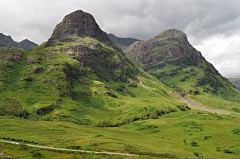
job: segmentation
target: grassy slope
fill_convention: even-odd
[[[227,77],[228,80],[239,89],[240,89],[240,78],[232,77]]]
[[[130,79],[130,82],[126,83],[120,80],[115,82],[111,80],[109,81],[101,80],[93,71],[86,67],[81,69],[85,70],[85,75],[81,75],[73,81],[70,91],[68,81],[66,81],[66,76],[63,70],[65,62],[75,65],[80,65],[78,61],[67,57],[63,49],[68,47],[68,45],[77,45],[70,42],[62,44],[55,47],[42,48],[44,44],[29,51],[24,51],[23,60],[18,63],[11,61],[1,60],[1,66],[5,73],[1,75],[0,99],[0,103],[3,108],[6,103],[6,99],[17,100],[21,105],[15,106],[24,109],[28,112],[27,118],[32,120],[70,121],[78,124],[87,124],[99,126],[116,126],[131,122],[135,120],[152,118],[156,117],[155,109],[165,110],[164,114],[170,111],[181,111],[175,106],[180,104],[170,95],[169,91],[175,92],[174,90],[166,86],[153,77],[145,73],[139,73],[137,78],[145,85],[139,85],[136,79]],[[108,49],[114,51],[111,47],[106,46],[105,44],[93,39],[86,37],[76,44],[81,44],[94,48],[95,44],[99,44]],[[34,67],[43,69],[40,73],[30,74]],[[69,91],[77,94],[76,99],[73,99]],[[13,115],[16,108],[10,106]],[[38,115],[41,109],[44,115]],[[33,62],[28,63],[31,56]],[[112,97],[114,94],[117,98]],[[13,67],[9,67],[10,63]],[[10,53],[6,53],[4,56]]]

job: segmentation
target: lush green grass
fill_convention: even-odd
[[[189,158],[194,156],[193,152],[202,152],[204,158],[238,158],[238,154],[240,154],[239,139],[238,133],[239,127],[235,124],[239,122],[239,116],[233,115],[217,115],[206,112],[200,112],[196,110],[193,110],[188,112],[177,112],[162,116],[156,119],[137,121],[132,123],[123,125],[117,128],[101,128],[90,126],[78,125],[67,122],[33,121],[11,117],[1,117],[1,127],[0,136],[2,140],[25,140],[23,143],[33,142],[39,145],[49,146],[63,148],[79,148],[85,150],[104,151],[128,153],[139,154],[144,158],[158,156],[160,157],[164,155],[169,157],[174,156],[182,158],[185,156]],[[27,150],[10,149],[6,145],[4,149],[10,157],[11,156],[25,155],[29,157],[29,149]],[[53,153],[41,150],[45,157],[59,156],[64,155],[69,156],[77,154],[60,154],[56,152]],[[233,150],[235,154],[230,154],[222,152],[225,148],[229,148]],[[198,146],[191,146],[191,141],[197,142]],[[220,147],[220,151],[216,151],[216,147]],[[182,141],[186,138],[186,144]],[[1,144],[2,146],[6,144]]]

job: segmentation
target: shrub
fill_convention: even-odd
[[[40,153],[39,149],[33,149],[29,152],[32,153],[35,157],[39,158],[41,155],[41,151]]]
[[[175,106],[177,107],[182,111],[187,111],[191,109],[192,108],[188,107],[188,105],[184,103],[185,104]]]
[[[186,138],[184,138],[183,143],[186,144]]]
[[[240,135],[240,129],[235,129],[231,131],[234,135],[235,134]]]
[[[216,151],[220,151],[220,147],[216,147]]]
[[[193,141],[191,141],[191,145],[194,146],[198,146],[197,142]]]
[[[203,157],[202,152],[193,152],[194,155],[198,157]]]
[[[225,153],[233,153],[233,150],[229,148],[226,148],[222,151]]]

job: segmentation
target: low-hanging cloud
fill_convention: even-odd
[[[43,0],[39,1],[27,0],[0,0],[0,19],[1,23],[0,32],[13,36],[13,40],[20,41],[26,38],[40,44],[45,41],[50,37],[55,26],[62,20],[64,16],[78,9],[91,13],[95,18],[100,27],[107,33],[112,33],[120,37],[131,37],[143,40],[150,39],[165,30],[173,28],[184,31],[187,35],[191,44],[199,50],[209,61],[213,63],[220,72],[225,76],[240,76],[237,72],[238,66],[236,59],[240,55],[240,50],[238,49],[239,43],[234,42],[230,39],[240,39],[240,4],[238,0],[210,0],[206,1],[198,0],[147,0],[120,0],[103,0],[99,1],[93,0]],[[212,49],[213,47],[218,46],[224,42],[228,48]],[[220,66],[225,65],[224,68]]]

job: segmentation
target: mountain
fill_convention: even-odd
[[[29,51],[5,48],[0,49],[1,70],[0,75],[0,110],[0,114],[20,116],[33,120],[60,120],[73,122],[79,124],[102,126],[116,126],[142,119],[156,118],[160,115],[176,111],[182,111],[177,107],[181,106],[182,110],[187,109],[187,105],[176,100],[174,95],[179,93],[167,87],[155,78],[140,70],[129,60],[118,46],[114,44],[107,34],[101,30],[92,15],[81,10],[78,10],[65,16],[61,23],[57,25],[48,41]],[[137,104],[137,108],[131,106],[133,103]],[[151,100],[149,107],[146,104]],[[145,100],[138,100],[143,97]],[[13,102],[14,107],[10,106]]]
[[[17,49],[29,50],[36,46],[38,46],[38,45],[32,42],[27,39],[24,40],[20,42],[19,43],[14,41],[11,37],[12,36],[7,36],[1,33],[0,34],[0,47],[19,48]]]
[[[131,45],[133,43],[137,41],[141,41],[140,40],[133,38],[120,38],[112,34],[108,34],[108,35],[113,42],[118,46],[122,48],[124,48]]]
[[[153,38],[149,40],[143,41],[138,41],[129,46],[126,50],[126,56],[136,65],[141,68],[145,71],[156,77],[161,81],[167,85],[175,89],[183,96],[189,97],[206,105],[210,107],[215,107],[216,109],[216,104],[212,104],[207,100],[213,100],[218,101],[217,107],[218,105],[224,106],[222,99],[233,102],[239,102],[239,90],[234,87],[226,78],[222,77],[212,64],[207,61],[198,50],[195,49],[188,41],[186,34],[181,31],[174,29],[164,31]],[[209,95],[214,97],[209,98]],[[227,109],[232,109],[230,108],[224,108]]]
[[[228,80],[235,86],[239,89],[240,89],[240,78],[234,77],[227,77]]]
[[[126,54],[119,48],[99,26],[92,15],[81,10],[66,15],[63,19],[55,28],[49,40],[34,48],[30,51],[5,47],[0,47],[0,140],[11,140],[12,145],[0,142],[1,151],[14,158],[30,158],[34,157],[51,158],[125,158],[129,156],[114,156],[112,152],[120,152],[124,155],[135,154],[142,158],[203,158],[239,158],[240,151],[239,142],[240,131],[238,125],[240,121],[239,114],[239,90],[233,87],[229,81],[221,76],[213,66],[205,60],[201,53],[190,45],[185,34],[177,30],[169,30],[164,32],[152,39],[145,41],[137,41],[128,48]],[[45,149],[36,150],[28,147],[27,144],[39,145],[53,148],[55,152]],[[86,150],[86,153],[73,153],[65,149]],[[53,147],[64,148],[60,152]],[[37,155],[29,153],[37,150]],[[103,154],[105,151],[112,155]],[[88,153],[96,150],[96,153]]]

